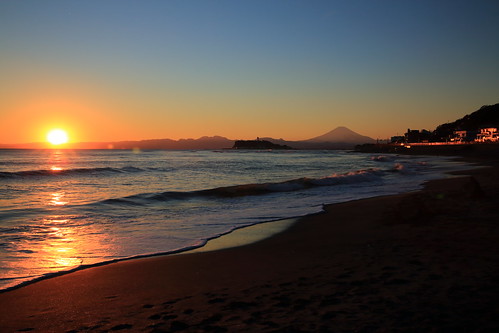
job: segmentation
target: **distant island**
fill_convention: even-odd
[[[246,149],[267,150],[271,149],[274,150],[285,150],[294,149],[288,145],[284,145],[276,144],[266,140],[261,140],[258,138],[255,140],[236,140],[232,148],[233,149]]]

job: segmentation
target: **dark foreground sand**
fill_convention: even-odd
[[[0,332],[30,331],[79,332],[93,331],[198,332],[499,332],[499,168],[493,167],[475,170],[462,177],[431,182],[424,191],[395,196],[376,198],[328,206],[325,213],[304,218],[288,230],[272,238],[249,245],[225,250],[134,260],[87,269],[42,281],[14,290],[0,294]]]

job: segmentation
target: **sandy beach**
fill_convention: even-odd
[[[0,332],[28,331],[45,332],[129,331],[136,332],[463,332],[499,332],[499,263],[498,238],[499,170],[497,164],[464,172],[458,177],[429,182],[422,191],[392,196],[380,197],[326,206],[324,213],[301,218],[290,228],[270,238],[248,245],[221,250],[137,259],[91,268],[44,280],[0,294]]]

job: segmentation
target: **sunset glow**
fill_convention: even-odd
[[[268,137],[293,141],[308,140],[342,126],[369,137],[382,140],[403,134],[407,128],[434,130],[438,125],[457,119],[482,106],[496,103],[499,84],[499,44],[490,42],[499,38],[498,1],[466,2],[454,6],[432,1],[374,3],[370,1],[320,1],[311,3],[300,1],[159,1],[145,2],[125,0],[117,1],[50,1],[0,1],[0,70],[9,83],[0,86],[0,148],[23,148],[42,149],[63,144],[59,141],[46,142],[46,133],[53,128],[64,128],[70,136],[67,148],[89,149],[104,148],[110,143],[159,139],[195,139],[206,136],[220,136],[233,140],[250,140],[256,137]]]
[[[55,129],[50,131],[47,135],[47,141],[53,145],[60,145],[68,142],[68,136],[67,132],[61,129]]]

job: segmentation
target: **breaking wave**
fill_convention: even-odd
[[[393,156],[380,155],[378,156],[372,156],[371,159],[372,161],[383,162],[391,162],[396,158]]]
[[[276,192],[288,192],[323,186],[329,186],[367,182],[378,180],[382,177],[384,172],[378,169],[369,169],[339,174],[335,174],[321,178],[309,178],[305,177],[282,182],[247,184],[221,187],[210,189],[186,192],[176,191],[170,191],[158,193],[144,193],[121,198],[108,199],[100,202],[106,204],[145,205],[153,201],[160,201],[181,200],[199,197],[204,197],[227,198],[248,196],[261,195]]]
[[[0,172],[0,178],[14,178],[33,177],[56,176],[63,176],[68,175],[83,174],[120,173],[141,172],[146,170],[134,167],[124,167],[120,168],[104,167],[98,168],[84,168],[62,169],[49,169],[31,170],[12,172]]]

